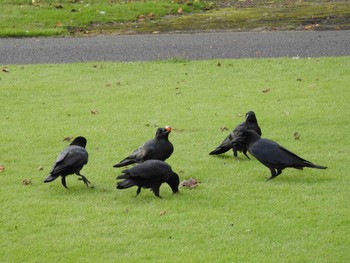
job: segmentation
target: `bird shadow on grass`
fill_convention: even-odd
[[[317,175],[307,176],[309,175],[307,175],[285,174],[281,174],[283,175],[271,180],[266,181],[266,183],[275,183],[280,185],[281,184],[307,184],[311,185],[312,184],[316,184],[333,181],[331,180],[333,179],[327,176]]]

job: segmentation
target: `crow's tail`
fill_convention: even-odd
[[[137,162],[131,159],[126,158],[126,159],[123,160],[113,166],[113,167],[117,168],[125,166],[136,163]]]
[[[120,182],[117,182],[117,184],[116,188],[119,189],[124,189],[132,187],[136,185],[133,181],[129,179],[126,179]]]
[[[232,148],[230,147],[224,147],[218,146],[217,148],[209,153],[209,155],[216,155],[224,153],[230,150]]]
[[[57,179],[58,176],[57,175],[53,175],[51,174],[49,175],[45,178],[43,182],[45,183],[55,181],[53,180]]]
[[[305,167],[313,168],[318,169],[327,169],[327,167],[325,166],[318,165],[314,164],[311,162],[304,160]]]

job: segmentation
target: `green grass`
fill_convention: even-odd
[[[0,15],[0,21],[2,25],[0,32],[0,37],[11,36],[40,36],[67,35],[71,32],[72,33],[86,32],[86,28],[90,28],[94,24],[105,24],[107,25],[116,23],[133,22],[138,21],[141,15],[148,15],[152,14],[151,20],[170,14],[176,14],[178,9],[182,8],[185,13],[201,9],[206,4],[198,2],[191,5],[163,0],[153,1],[107,1],[103,0],[91,1],[74,1],[70,0],[60,1],[46,1],[40,0],[34,5],[31,1],[23,0],[12,1],[4,0],[0,0],[0,4],[2,8]]]
[[[55,65],[14,65],[8,67],[9,72],[0,72],[1,99],[0,162],[6,169],[0,173],[0,257],[2,262],[217,262],[348,262],[350,255],[349,169],[348,165],[350,124],[347,117],[349,107],[350,57],[309,59],[264,59],[220,60],[200,61],[195,62],[177,59],[167,61],[136,63],[90,63]],[[144,141],[153,137],[157,126],[171,125],[175,130],[169,136],[176,149],[168,161],[183,180],[192,177],[201,181],[200,187],[192,190],[183,189],[175,196],[166,184],[160,188],[163,199],[159,199],[146,189],[135,199],[136,189],[115,190],[116,177],[121,171],[111,167]],[[302,171],[287,168],[276,180],[265,182],[270,172],[256,160],[249,161],[240,154],[240,163],[234,160],[230,152],[218,158],[208,155],[222,140],[228,132],[219,129],[226,126],[229,130],[242,121],[247,110],[255,110],[264,137],[275,140],[306,159],[330,167],[326,170],[306,169]],[[88,139],[89,162],[82,171],[96,188],[88,189],[74,175],[67,178],[68,190],[64,189],[59,180],[46,184],[42,183],[57,155],[67,144],[62,138],[83,135]],[[32,185],[22,185],[22,179],[31,180]],[[297,131],[302,136],[296,141],[292,134]]]
[[[34,4],[29,0],[0,0],[1,11],[0,16],[0,37],[45,36],[53,36],[109,34],[113,33],[122,34],[148,33],[157,32],[163,33],[178,31],[182,32],[195,31],[228,30],[238,31],[257,30],[305,30],[350,29],[350,6],[347,0],[337,0],[301,1],[281,0],[274,1],[266,0],[257,0],[253,1],[235,0],[228,1],[224,0],[213,1],[193,0],[178,0],[172,1],[168,0],[146,1],[96,0],[92,1],[64,0],[59,1],[53,0],[35,0]],[[179,13],[180,8],[183,12]]]

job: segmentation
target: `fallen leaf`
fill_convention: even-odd
[[[270,92],[271,89],[269,88],[267,88],[261,91],[264,93],[266,93]]]
[[[96,110],[91,110],[91,112],[90,110],[91,114],[95,115],[96,114],[99,112]]]
[[[221,132],[229,130],[228,129],[225,125],[224,127],[220,127]]]
[[[113,85],[109,83],[104,86],[108,87],[111,87]]]
[[[10,70],[6,67],[5,66],[2,70],[2,72],[8,73],[9,71]]]
[[[65,142],[71,142],[73,138],[74,137],[66,137],[62,140]]]
[[[200,182],[193,178],[190,178],[190,179],[183,181],[181,184],[182,187],[186,187],[191,189],[196,187],[198,186]]]
[[[159,215],[162,216],[166,214],[166,210],[162,210],[164,211],[160,211]]]
[[[0,165],[0,172],[4,171],[5,169],[6,168],[2,165]]]
[[[62,23],[61,22],[57,22],[56,25],[56,27],[62,27]]]
[[[297,140],[301,137],[300,136],[299,132],[294,132],[293,135],[295,140]]]
[[[159,34],[161,32],[159,31],[153,31],[152,34]]]
[[[41,167],[40,165],[37,170],[42,171],[43,169],[42,165]]]
[[[180,7],[177,11],[178,14],[182,15],[183,13],[183,9],[181,8]]]
[[[25,185],[31,185],[32,184],[31,179],[26,179],[26,178],[22,180],[22,184]]]

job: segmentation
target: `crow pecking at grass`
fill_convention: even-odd
[[[59,176],[61,176],[61,182],[64,187],[67,188],[66,181],[66,176],[74,173],[79,176],[80,176],[79,180],[82,180],[87,187],[90,182],[85,176],[80,174],[80,170],[82,169],[84,165],[88,163],[88,154],[85,148],[88,141],[83,137],[79,136],[79,137],[75,138],[72,143],[59,154],[51,170],[49,175],[44,179],[44,183],[51,182],[55,180]]]
[[[161,198],[159,194],[159,189],[162,183],[167,183],[172,189],[173,193],[177,193],[179,191],[178,188],[180,182],[179,177],[172,169],[171,166],[164,162],[159,160],[148,160],[131,168],[122,171],[122,175],[117,176],[117,179],[125,179],[117,183],[117,189],[124,189],[136,186],[138,187],[136,194],[136,197],[141,192],[141,188],[150,188],[153,193],[158,197]]]
[[[147,160],[154,159],[164,161],[172,154],[174,149],[172,143],[168,139],[169,134],[171,131],[171,127],[167,126],[164,128],[158,128],[156,132],[155,138],[146,142],[133,152],[127,157],[112,167],[121,167],[136,163],[141,163]]]
[[[233,150],[233,154],[236,160],[238,160],[237,153],[238,151],[243,153],[248,159],[250,159],[248,155],[247,154],[247,147],[241,142],[236,142],[232,144],[231,142],[236,138],[243,132],[249,129],[256,131],[260,136],[261,134],[261,130],[259,126],[254,111],[250,111],[246,113],[246,118],[245,122],[242,123],[235,127],[231,133],[226,137],[220,145],[216,147],[217,148],[208,154],[212,155],[216,155],[224,153],[230,150],[231,149]]]
[[[240,135],[234,142],[242,142],[247,146],[248,152],[264,165],[270,169],[271,173],[271,177],[268,178],[268,180],[272,179],[276,177],[282,173],[282,170],[288,167],[302,170],[304,167],[320,169],[326,169],[327,167],[314,164],[311,162],[301,158],[292,152],[281,146],[277,143],[269,139],[261,138],[259,134],[252,130],[247,130]]]

